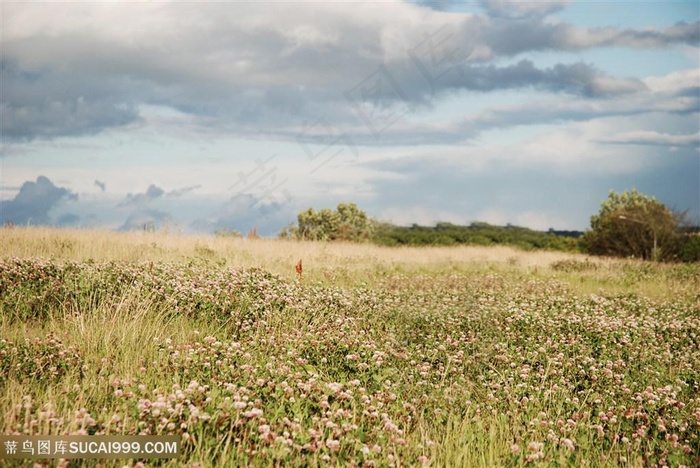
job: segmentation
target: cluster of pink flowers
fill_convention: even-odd
[[[78,349],[73,346],[65,346],[54,334],[50,333],[43,338],[26,339],[18,344],[5,339],[0,339],[0,385],[6,378],[28,379],[46,381],[57,381],[70,371],[80,373],[83,369],[83,359]]]
[[[5,429],[16,433],[181,434],[185,459],[194,463],[204,452],[246,464],[307,461],[311,464],[362,466],[440,465],[445,448],[435,448],[452,431],[476,431],[482,441],[498,430],[500,464],[538,462],[633,463],[694,466],[699,461],[700,391],[696,377],[700,372],[700,319],[696,305],[687,299],[653,300],[630,296],[576,296],[561,282],[485,274],[395,275],[374,285],[342,288],[284,280],[264,272],[161,265],[151,268],[117,264],[84,266],[89,274],[126,278],[130,287],[170,305],[173,311],[215,324],[208,331],[161,335],[153,343],[154,362],[140,363],[127,375],[109,376],[110,358],[99,367],[85,367],[80,349],[69,346],[69,335],[16,344],[0,339],[1,379],[41,381],[58,388],[69,376],[100,395],[97,400],[48,402],[33,394],[7,411]],[[13,265],[17,277],[33,278],[21,264]]]

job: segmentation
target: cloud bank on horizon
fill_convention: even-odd
[[[696,218],[700,217],[700,16],[695,2],[649,3],[497,0],[473,2],[278,2],[274,4],[247,2],[9,3],[2,6],[0,197],[0,222],[110,227],[124,230],[164,224],[206,233],[223,228],[272,234],[294,219],[299,210],[353,201],[378,218],[400,223],[471,222],[513,223],[536,228],[583,229],[608,191],[635,187]]]

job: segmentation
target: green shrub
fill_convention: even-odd
[[[693,235],[683,235],[679,240],[677,259],[683,262],[700,262],[700,235],[695,234]]]

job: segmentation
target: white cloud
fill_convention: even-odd
[[[653,76],[645,78],[642,80],[650,90],[656,93],[674,93],[684,89],[697,89],[700,85],[700,69],[696,68],[680,70],[661,76]],[[696,55],[698,51],[696,47],[695,51]]]
[[[630,144],[645,145],[670,146],[676,147],[681,146],[688,146],[696,149],[700,144],[700,132],[689,134],[672,134],[659,132],[651,130],[636,130],[638,131],[623,132],[601,141],[605,143]]]

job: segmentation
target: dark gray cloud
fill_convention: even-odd
[[[155,185],[151,184],[144,193],[140,193],[134,194],[129,193],[126,197],[118,206],[123,207],[138,206],[136,207],[145,205],[151,201],[160,197],[166,192],[163,189]]]
[[[410,111],[406,115],[410,118],[397,120],[383,130],[379,138],[366,134],[367,127],[344,127],[344,137],[355,144],[371,144],[379,146],[404,145],[409,146],[431,144],[452,144],[473,141],[486,131],[526,125],[559,124],[566,122],[583,122],[595,119],[611,117],[628,117],[673,114],[686,117],[685,121],[674,119],[679,128],[665,130],[680,133],[692,132],[687,126],[697,128],[697,113],[700,108],[700,94],[694,92],[697,88],[694,83],[699,79],[698,72],[690,70],[667,77],[650,79],[650,85],[640,80],[615,81],[611,82],[601,77],[587,82],[578,82],[573,78],[567,83],[571,75],[567,70],[554,67],[544,71],[534,71],[528,62],[511,67],[511,72],[504,74],[514,81],[518,81],[516,69],[523,72],[546,73],[560,77],[560,86],[580,87],[580,95],[563,98],[553,94],[530,101],[497,105],[471,113],[465,108],[465,116],[446,122],[431,122],[411,121],[410,117],[417,115]],[[304,132],[304,141],[329,144],[333,142],[334,147],[347,153],[351,147],[340,136],[338,127],[311,124]],[[603,101],[585,93],[609,93]],[[483,86],[490,87],[489,80],[483,80]]]
[[[572,46],[587,47],[613,46],[618,47],[627,47],[650,48],[665,47],[675,43],[696,46],[700,45],[700,21],[690,22],[681,21],[663,30],[634,30],[630,29],[618,30],[614,28],[594,28],[586,32],[587,41],[576,42],[571,36],[568,41]]]
[[[160,198],[164,196],[171,197],[180,197],[197,189],[202,187],[201,184],[179,188],[167,191],[162,188],[152,184],[144,191],[146,192],[133,194],[129,193],[125,198],[118,206],[123,207],[137,206],[138,207],[146,205],[152,201]],[[101,187],[105,184],[99,185],[97,180],[96,183]]]
[[[160,229],[173,222],[173,217],[170,213],[149,205],[160,198],[166,193],[165,190],[151,183],[145,192],[133,194],[129,193],[125,198],[118,206],[119,208],[131,211],[124,222],[118,229],[123,231],[130,230],[153,230]]]
[[[575,82],[571,84],[597,93],[612,92],[604,101],[583,94],[562,99],[553,95],[530,101],[508,105],[499,105],[471,113],[465,113],[464,117],[440,124],[422,124],[398,121],[382,133],[379,145],[394,145],[449,144],[473,140],[486,131],[526,125],[555,124],[566,122],[583,122],[598,118],[643,116],[647,119],[652,115],[677,115],[685,119],[673,119],[675,127],[664,131],[682,134],[690,134],[697,125],[697,114],[700,107],[700,93],[694,92],[698,89],[695,84],[700,77],[697,71],[689,70],[674,75],[649,80],[649,84],[638,80],[630,80],[625,83],[619,81],[612,83],[604,79],[593,80],[585,84]],[[362,133],[350,130],[346,133],[355,142],[364,142]],[[550,68],[549,73],[567,75]],[[562,87],[566,82],[566,78],[562,78]],[[670,116],[661,121],[671,121]],[[318,139],[324,135],[319,131]],[[672,140],[664,140],[670,145]]]
[[[571,99],[563,102],[551,99],[508,106],[496,107],[466,116],[462,119],[454,122],[440,133],[453,142],[460,134],[471,138],[487,130],[524,125],[534,125],[567,122],[580,122],[589,120],[616,116],[623,117],[629,117],[661,112],[672,112],[680,115],[698,112],[700,99],[692,99],[685,102],[680,102],[652,97],[626,96],[620,96],[618,99],[602,104],[585,99]],[[669,109],[669,103],[674,103],[673,107]],[[693,121],[688,119],[688,124],[692,125]],[[428,138],[430,133],[423,134]]]
[[[567,23],[546,23],[536,17],[511,20],[496,20],[483,30],[482,39],[495,56],[513,56],[521,53],[539,51],[576,51],[593,48],[606,47],[651,48],[662,48],[674,44],[685,44],[697,47],[700,37],[700,22],[681,22],[662,30],[646,30],[620,29],[611,27],[601,28],[579,28]]]
[[[464,67],[464,75],[462,79],[454,78],[444,84],[453,88],[481,91],[491,91],[503,89],[525,88],[530,87],[550,91],[577,94],[589,97],[598,97],[626,93],[643,90],[646,86],[640,81],[635,79],[607,81],[605,74],[598,70],[594,66],[581,62],[568,65],[564,64],[558,64],[552,67],[543,69],[536,67],[531,60],[524,59],[513,65],[504,67],[488,66],[474,66]]]
[[[0,66],[3,84],[2,133],[10,141],[92,134],[114,127],[144,124],[144,105],[168,107],[193,117],[188,123],[203,131],[217,131],[229,134],[290,137],[290,127],[323,116],[344,128],[357,122],[355,105],[394,105],[419,111],[429,109],[431,104],[461,91],[493,92],[503,89],[530,88],[602,99],[642,88],[636,80],[610,78],[590,64],[559,64],[544,69],[525,59],[506,67],[490,62],[500,57],[541,50],[574,51],[596,47],[626,47],[649,48],[698,43],[699,23],[680,23],[659,31],[612,28],[589,29],[544,21],[541,16],[559,10],[567,2],[483,2],[491,17],[458,15],[400,3],[354,4],[281,3],[272,12],[254,3],[160,4],[122,4],[107,10],[90,5],[73,6],[81,11],[58,10],[55,5],[11,4],[3,26],[4,41]],[[374,77],[393,79],[383,83],[385,94],[373,92]],[[59,13],[72,19],[59,24],[51,19]],[[505,18],[507,11],[518,11],[517,18]],[[133,23],[133,17],[154,18]],[[128,30],[118,25],[130,23]]]
[[[0,128],[4,137],[13,140],[27,140],[35,138],[50,138],[60,136],[74,136],[94,134],[106,128],[122,126],[138,120],[138,112],[129,94],[114,78],[103,76],[96,80],[89,76],[79,79],[80,71],[72,71],[69,63],[62,71],[54,66],[44,66],[36,70],[22,67],[17,60],[7,58],[3,55],[0,59],[0,79],[3,83]]]
[[[524,17],[541,17],[558,11],[562,9],[573,2],[573,0],[548,0],[528,1],[506,0],[480,0],[478,2],[489,15],[495,17],[515,18]]]
[[[620,133],[611,138],[599,140],[601,143],[627,145],[659,146],[676,148],[681,147],[693,148],[695,149],[700,148],[700,133],[684,134],[672,134],[653,131],[632,131]]]
[[[12,200],[0,201],[0,222],[4,223],[11,222],[18,225],[26,224],[39,225],[53,224],[50,214],[51,210],[62,203],[68,201],[74,201],[78,199],[78,195],[65,188],[55,186],[46,176],[39,176],[35,182],[31,181],[24,182],[18,193]]]

